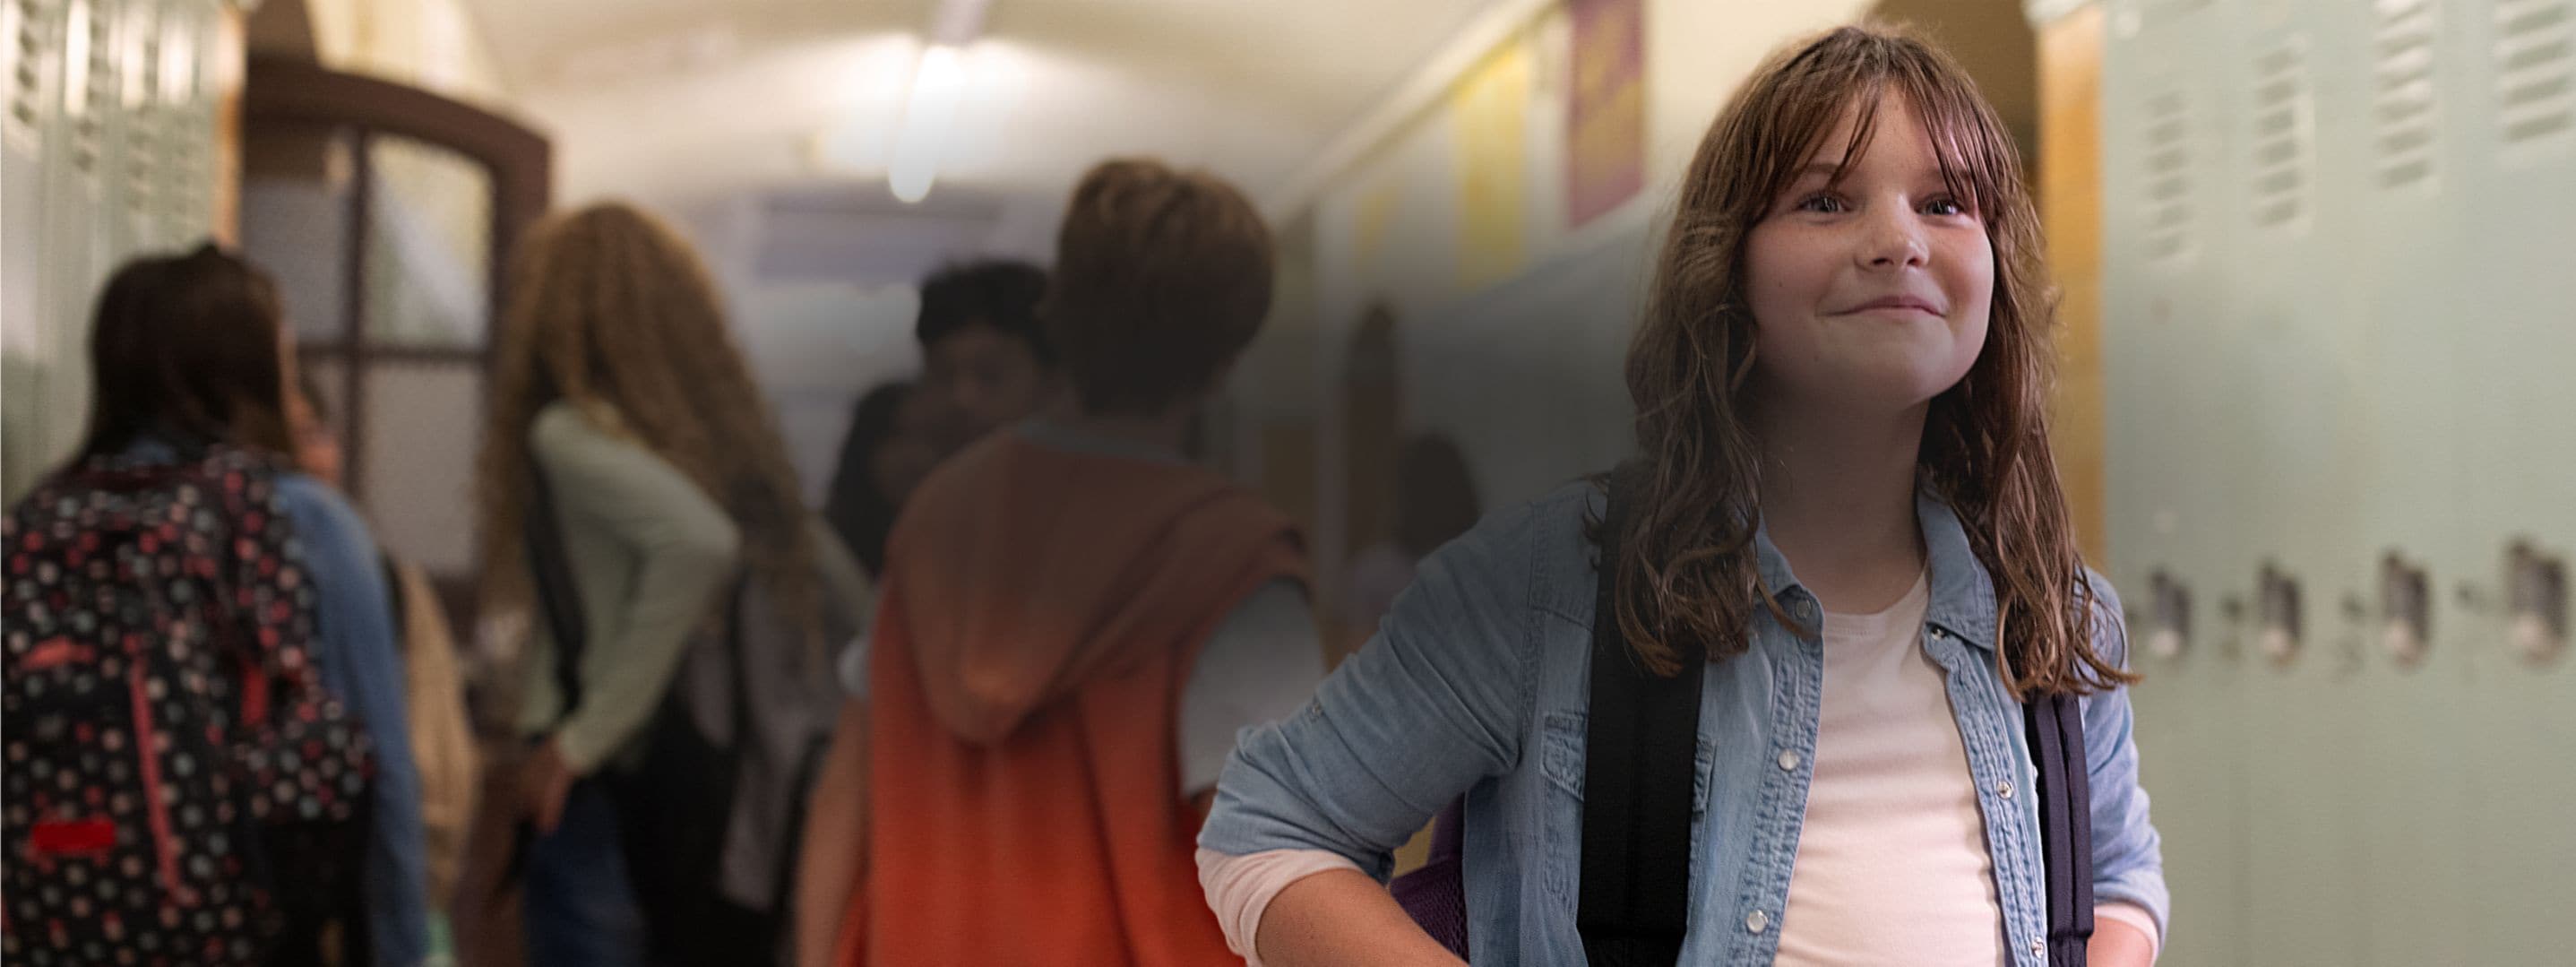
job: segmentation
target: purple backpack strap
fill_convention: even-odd
[[[2094,928],[2093,874],[2088,771],[2080,699],[2072,694],[2055,694],[2031,700],[2025,707],[2031,755],[2037,767],[2046,882],[2047,946],[2050,967],[2086,967],[2086,948]]]
[[[1440,811],[1435,821],[1430,855],[1425,865],[1392,881],[1390,890],[1401,906],[1430,936],[1463,960],[1468,957],[1465,901],[1461,866],[1463,810],[1463,798]]]

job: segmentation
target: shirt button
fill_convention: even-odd
[[[1780,769],[1793,772],[1798,769],[1802,760],[1798,753],[1794,751],[1782,751],[1777,760]]]
[[[2001,797],[2005,799],[2012,799],[2015,793],[2015,786],[2009,781],[2003,781],[1996,787],[1996,793]]]
[[[1766,930],[1769,924],[1769,918],[1766,912],[1757,910],[1748,915],[1745,921],[1745,927],[1749,933],[1760,934]]]
[[[2033,938],[2030,942],[2030,950],[2034,957],[2047,957],[2047,946],[2044,938]]]

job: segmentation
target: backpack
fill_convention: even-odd
[[[1603,565],[1596,579],[1590,674],[1577,926],[1589,962],[1602,967],[1676,963],[1688,926],[1688,882],[1700,675],[1655,676],[1630,659],[1615,617],[1615,570]],[[2036,698],[2024,708],[2028,743],[2038,771],[2050,967],[2083,967],[2093,926],[2089,796],[2080,706],[2074,694]],[[1469,954],[1461,852],[1463,798],[1438,814],[1430,862],[1390,883],[1390,890],[1418,925],[1462,960]],[[1596,561],[1614,562],[1622,515],[1633,498],[1638,465],[1629,463],[1609,474],[1607,508],[1598,533],[1608,536]],[[1682,658],[1686,668],[1706,660],[1687,643]]]
[[[5,554],[5,656],[0,658],[0,733],[5,733],[6,927],[0,951],[11,964],[101,963],[130,951],[143,963],[246,964],[263,960],[279,924],[275,891],[285,869],[307,879],[298,857],[279,854],[283,843],[324,838],[359,815],[373,771],[364,731],[324,693],[309,659],[315,596],[275,490],[272,464],[245,451],[219,446],[178,462],[92,457],[46,481],[11,510],[0,532]]]

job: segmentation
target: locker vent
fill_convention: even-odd
[[[2178,259],[2189,250],[2194,231],[2193,168],[2195,151],[2191,102],[2179,88],[2169,88],[2148,98],[2143,114],[2146,152],[2143,207],[2148,256],[2156,260]]]
[[[2372,43],[2374,173],[2378,185],[2393,188],[2426,182],[2434,176],[2439,156],[2440,114],[2437,82],[2442,0],[2382,0]]]
[[[158,164],[162,119],[169,113],[160,99],[161,40],[156,25],[138,22],[131,25],[134,48],[122,100],[124,108],[123,195],[128,215],[141,230],[155,214],[153,202],[162,172]],[[138,20],[146,11],[137,10]]]
[[[69,159],[74,171],[95,177],[103,157],[105,113],[113,105],[112,95],[116,78],[110,14],[103,0],[92,0],[87,4],[75,3],[68,27],[71,35],[65,54],[80,61],[64,63],[65,77],[78,81],[76,88],[66,92],[65,110],[71,117]]]
[[[2254,60],[2250,142],[2250,203],[2254,223],[2263,226],[2284,226],[2306,214],[2311,176],[2313,92],[2306,46],[2296,39],[2263,51]]]
[[[10,44],[6,120],[10,134],[33,141],[37,134],[50,79],[43,66],[48,39],[52,34],[52,18],[57,12],[53,0],[0,0],[0,20],[5,20],[10,35],[0,42]]]
[[[2528,143],[2576,130],[2576,0],[2496,0],[2494,11],[2494,55],[2497,104],[2501,140],[2507,145]]]

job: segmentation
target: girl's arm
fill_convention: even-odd
[[[2095,932],[2087,946],[2087,967],[2151,967],[2155,959],[2155,944],[2146,933],[2122,920],[2097,919]]]
[[[1264,967],[1300,967],[1304,965],[1370,965],[1380,967],[1454,967],[1463,963],[1421,929],[1381,884],[1366,875],[1347,869],[1322,872],[1296,881],[1277,894],[1260,920],[1257,945]]]
[[[1446,953],[1418,929],[1379,883],[1392,868],[1391,851],[1415,833],[1430,816],[1480,780],[1516,766],[1533,696],[1542,621],[1532,607],[1533,535],[1578,542],[1578,516],[1565,500],[1550,500],[1488,521],[1425,561],[1414,585],[1398,599],[1377,636],[1333,673],[1305,708],[1283,721],[1247,730],[1220,778],[1217,801],[1200,837],[1202,876],[1236,951],[1272,967],[1319,963],[1441,963]],[[1358,867],[1308,875],[1290,882],[1222,875],[1231,861],[1284,850],[1323,851]],[[1269,896],[1239,894],[1231,888],[1248,881]],[[1256,917],[1228,916],[1224,911],[1260,911]],[[1540,517],[1534,510],[1551,506],[1561,511]]]

